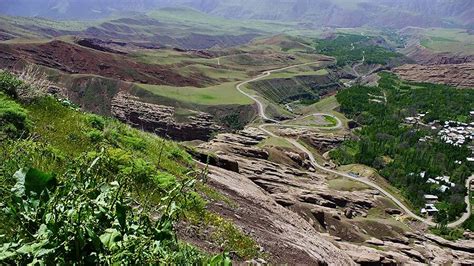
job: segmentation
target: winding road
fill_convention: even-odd
[[[278,136],[274,133],[265,128],[269,126],[303,128],[309,128],[311,127],[287,124],[281,124],[281,122],[268,117],[265,113],[265,106],[257,97],[243,91],[242,86],[269,76],[273,73],[312,64],[315,63],[305,63],[267,71],[252,79],[240,83],[235,87],[239,92],[253,100],[257,104],[259,116],[264,120],[265,124],[260,125],[259,129],[270,136],[283,138],[307,155],[313,167],[322,171],[350,179],[364,184],[378,191],[394,202],[398,206],[409,216],[417,220],[430,226],[436,226],[437,224],[414,213],[398,199],[380,186],[365,177],[355,177],[347,173],[334,170],[323,166],[318,163],[311,151],[310,151],[297,140],[292,138]],[[459,219],[447,225],[450,228],[459,226],[469,218],[471,214],[471,209],[469,192],[464,199],[467,205],[467,210]],[[314,115],[325,115],[330,116],[336,119],[337,123],[333,128],[336,129],[342,127],[342,121],[334,115],[323,113],[315,113]],[[471,181],[474,181],[474,174],[465,181],[468,192]]]
[[[363,55],[363,57],[360,63],[357,64],[352,67],[353,72],[355,73],[357,77],[361,77],[360,73],[358,73],[357,69],[355,69],[363,65],[365,61],[365,55]]]

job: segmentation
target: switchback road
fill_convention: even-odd
[[[436,226],[436,223],[433,222],[414,213],[398,199],[390,193],[375,183],[364,177],[356,177],[344,172],[342,172],[325,167],[319,164],[312,153],[296,139],[278,136],[274,133],[265,128],[269,126],[280,127],[307,128],[305,126],[301,126],[288,124],[282,124],[278,121],[269,117],[265,113],[265,105],[255,96],[243,91],[241,87],[251,82],[260,80],[269,76],[273,73],[312,64],[314,63],[305,63],[267,71],[256,77],[238,84],[236,88],[239,92],[253,100],[258,105],[258,114],[266,123],[259,126],[259,129],[270,136],[283,138],[285,139],[308,156],[313,167],[322,171],[350,179],[364,184],[378,191],[390,199],[398,206],[409,216],[417,220],[430,226]],[[471,214],[471,208],[469,194],[464,198],[467,205],[467,211],[457,220],[447,225],[449,227],[455,227],[459,226],[469,218]],[[342,127],[342,122],[336,117],[330,114],[320,113],[319,112],[311,115],[325,115],[333,117],[337,120],[337,125],[333,128],[338,128]],[[470,182],[474,180],[474,174],[466,182],[466,186],[469,191]]]

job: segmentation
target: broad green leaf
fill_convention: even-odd
[[[123,230],[126,228],[126,207],[121,203],[117,203],[116,206],[116,216],[118,221],[120,225]]]
[[[47,225],[43,224],[41,224],[40,227],[37,232],[36,235],[38,238],[45,237],[47,237],[50,232],[47,227]]]
[[[86,232],[90,238],[90,239],[96,250],[100,250],[101,245],[101,241],[100,239],[94,231],[93,229],[87,226],[85,228]]]
[[[100,239],[104,246],[105,246],[110,250],[114,249],[116,247],[117,243],[120,239],[121,234],[120,233],[120,232],[115,229],[111,228],[107,229],[106,228],[106,232],[100,236]]]
[[[7,259],[14,257],[16,254],[17,253],[12,251],[6,250],[5,251],[1,251],[0,254],[0,261],[5,261]]]
[[[40,195],[42,191],[48,188],[48,189],[54,187],[56,184],[56,179],[54,175],[52,174],[45,173],[34,168],[30,168],[27,173],[25,177],[25,189],[27,194],[32,191],[36,193],[38,195]]]
[[[229,257],[228,254],[224,253],[224,254],[215,255],[215,256],[211,258],[208,264],[210,266],[231,266],[232,264],[232,262]]]
[[[16,181],[16,183],[12,189],[12,192],[14,192],[15,196],[20,198],[24,196],[25,196],[25,179],[27,172],[27,170],[23,168],[19,170],[13,175],[13,176]]]
[[[0,247],[0,261],[3,261],[10,258],[14,257],[17,253],[12,250],[16,245],[17,244],[9,243],[5,243],[1,246]]]
[[[12,190],[15,194],[15,196],[20,198],[26,195],[27,196],[34,192],[33,194],[38,195],[47,188],[53,188],[56,184],[56,179],[53,174],[48,174],[40,171],[34,168],[27,169],[23,168],[15,173],[13,177],[16,181],[16,183]]]
[[[47,245],[50,242],[47,240],[43,240],[43,241],[30,244],[26,244],[21,247],[16,251],[21,254],[26,254],[36,256],[39,254],[47,254],[49,250],[50,249],[44,249],[43,247]]]

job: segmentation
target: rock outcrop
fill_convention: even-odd
[[[132,96],[120,91],[112,101],[111,114],[120,120],[137,128],[179,141],[198,140],[209,140],[214,133],[222,128],[212,122],[212,116],[208,114],[200,112],[195,112],[194,114],[187,117],[188,121],[184,123],[179,123],[174,119],[175,109],[171,107],[141,102],[138,97]]]
[[[284,129],[279,129],[279,135],[283,136],[292,137],[298,137],[304,140],[318,150],[319,152],[324,153],[328,151],[333,149],[343,142],[349,136],[344,133],[337,132],[337,133],[310,131],[306,129],[282,128]]]
[[[217,203],[212,203],[209,208],[230,219],[258,242],[262,249],[269,254],[265,261],[271,264],[292,264],[314,265],[318,264],[345,265],[357,264],[364,265],[429,264],[455,264],[472,265],[474,254],[472,250],[472,240],[452,242],[412,229],[407,229],[406,225],[397,227],[397,219],[403,219],[403,213],[391,205],[387,205],[380,194],[370,189],[365,189],[352,192],[334,189],[328,186],[328,181],[335,177],[315,170],[311,172],[304,169],[273,162],[263,156],[266,150],[258,145],[265,135],[256,128],[248,128],[240,134],[221,134],[211,141],[195,148],[200,152],[213,154],[222,161],[237,163],[239,171],[230,171],[210,165],[208,184],[220,191],[233,202],[235,206]],[[298,154],[297,150],[288,152],[287,156]],[[372,210],[379,214],[374,217]]]
[[[443,53],[433,51],[426,48],[419,44],[415,43],[410,45],[406,48],[402,49],[402,53],[408,57],[414,60],[417,64],[426,65],[431,65],[454,64],[461,64],[470,63],[474,62],[474,55],[467,55],[448,53],[447,52]]]
[[[425,82],[443,84],[459,87],[474,88],[474,63],[467,63],[465,64],[455,64],[433,65],[419,65],[409,64],[398,67],[393,70],[401,79],[418,82]]]

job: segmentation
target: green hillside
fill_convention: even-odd
[[[338,34],[335,38],[329,39],[320,39],[316,40],[314,45],[318,53],[333,56],[337,59],[337,66],[343,66],[357,62],[361,62],[363,58],[367,64],[386,64],[390,62],[390,60],[401,56],[401,55],[377,44],[377,41],[375,37],[351,34]]]
[[[470,33],[466,30],[460,29],[450,29],[433,28],[429,29],[419,29],[419,33],[421,41],[421,45],[427,48],[436,52],[444,52],[457,53],[467,55],[474,55],[474,35]]]
[[[0,195],[2,199],[0,216],[2,221],[0,228],[0,262],[8,264],[14,263],[65,264],[77,263],[92,264],[114,264],[118,263],[141,264],[223,263],[229,259],[221,255],[214,257],[178,239],[174,225],[184,219],[196,226],[214,228],[211,238],[218,243],[222,243],[222,250],[235,252],[240,258],[252,258],[259,253],[254,240],[242,233],[231,223],[206,209],[206,198],[224,197],[200,181],[206,174],[197,168],[191,157],[178,144],[131,128],[115,120],[81,112],[69,102],[46,96],[36,97],[26,102],[23,97],[24,93],[35,89],[3,71],[0,75]]]

